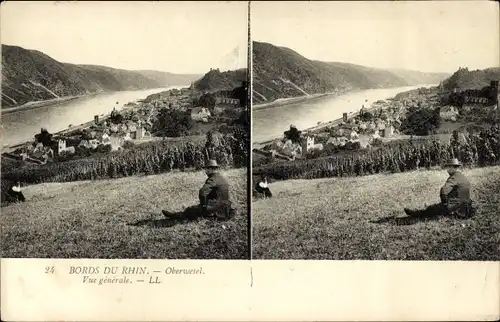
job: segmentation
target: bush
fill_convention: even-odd
[[[383,145],[383,141],[379,138],[376,138],[372,140],[371,145],[374,147],[382,146]]]
[[[108,144],[109,145],[102,145],[102,144],[100,145],[94,150],[98,153],[108,153],[112,151],[112,146]]]
[[[358,176],[367,174],[400,172],[442,165],[448,159],[455,157],[461,160],[463,164],[470,167],[475,166],[486,166],[500,164],[500,126],[497,125],[474,135],[469,135],[467,142],[461,143],[454,140],[449,144],[438,141],[418,140],[392,142],[377,149],[371,150],[363,150],[343,155],[339,155],[331,157],[278,163],[255,167],[253,171],[254,175],[264,175],[278,180],[295,179],[311,179],[329,177]]]
[[[166,172],[176,169],[184,170],[189,168],[196,169],[202,168],[209,153],[203,143],[190,143],[173,144],[167,141],[156,141],[137,145],[121,152],[97,154],[84,159],[72,160],[65,162],[53,163],[37,166],[28,166],[12,169],[6,172],[2,172],[2,180],[19,180],[25,183],[60,182],[124,177],[140,174],[150,174]],[[221,137],[216,144],[210,145],[210,157],[215,158],[219,164],[225,167],[246,167],[248,163],[249,142],[248,137],[248,131],[236,132],[235,137],[227,136]],[[97,147],[102,152],[112,150],[110,145]]]
[[[124,142],[123,147],[125,149],[132,149],[135,145],[132,141],[128,140]]]

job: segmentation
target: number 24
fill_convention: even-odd
[[[45,269],[45,273],[48,274],[53,274],[55,270],[54,267],[55,266],[46,266]]]

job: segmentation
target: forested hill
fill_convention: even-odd
[[[460,68],[452,75],[448,78],[443,81],[443,85],[444,89],[449,90],[453,90],[454,88],[461,89],[480,89],[490,85],[491,80],[500,80],[500,68],[496,67],[497,68],[489,68],[482,70],[475,70],[471,71],[467,68]]]
[[[69,64],[60,62],[39,51],[25,49],[21,47],[2,44],[2,107],[18,106],[31,101],[38,101],[52,99],[60,97],[81,95],[105,91],[134,90],[164,87],[171,85],[187,85],[202,75],[181,75],[155,71],[135,71],[123,70],[102,66]]]
[[[230,71],[220,72],[219,69],[212,69],[208,72],[202,77],[193,84],[195,89],[201,91],[207,91],[230,90],[242,86],[242,82],[247,81],[247,69],[247,68]]]
[[[255,103],[269,102],[279,98],[294,97],[309,94],[332,92],[337,91],[344,92],[359,89],[381,88],[405,86],[424,84],[436,84],[450,75],[435,73],[427,73],[405,70],[386,70],[339,62],[326,62],[307,59],[298,53],[289,48],[276,46],[266,43],[253,41],[253,99]]]

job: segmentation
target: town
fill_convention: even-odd
[[[432,88],[422,88],[407,92],[401,93],[390,99],[377,101],[368,108],[363,105],[357,113],[342,113],[344,118],[326,123],[320,123],[315,127],[301,131],[292,124],[281,140],[276,140],[260,148],[254,148],[254,166],[271,163],[275,160],[286,160],[290,161],[332,155],[344,151],[354,151],[362,149],[372,149],[391,141],[406,140],[424,136],[430,139],[437,139],[449,142],[452,136],[453,131],[464,129],[463,121],[478,112],[482,114],[498,111],[499,91],[498,81],[491,81],[490,85],[480,89],[472,89],[445,91],[442,85]],[[428,133],[420,133],[411,128],[413,120],[409,115],[426,111],[435,114],[438,119],[439,127]]]
[[[135,145],[158,140],[163,140],[171,136],[192,139],[199,139],[204,138],[206,133],[229,119],[236,118],[246,110],[245,103],[241,104],[240,99],[234,97],[233,91],[221,90],[212,93],[195,91],[191,88],[174,89],[151,95],[144,99],[125,104],[121,110],[118,103],[112,109],[111,113],[107,115],[95,115],[94,120],[77,126],[69,125],[68,129],[52,134],[45,128],[35,135],[34,140],[13,146],[4,153],[1,157],[22,161],[27,164],[38,165],[87,157],[94,153],[107,153],[127,149]],[[162,111],[176,112],[185,116],[190,124],[188,132],[165,135],[165,122],[159,122],[158,117]],[[175,123],[166,125],[174,127]]]

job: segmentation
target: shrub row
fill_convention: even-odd
[[[465,140],[459,140],[455,135],[450,142],[415,140],[402,141],[391,145],[371,149],[358,153],[307,160],[274,163],[254,168],[252,172],[256,175],[264,175],[276,180],[299,179],[309,179],[331,177],[356,176],[388,172],[393,173],[432,167],[441,165],[449,159],[455,157],[462,161],[464,165],[470,167],[500,164],[500,126],[497,125],[475,134],[466,133]]]

